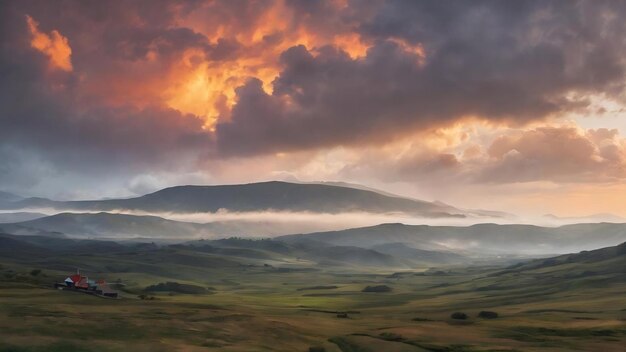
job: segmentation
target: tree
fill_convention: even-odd
[[[452,313],[450,317],[453,319],[460,320],[466,320],[468,318],[467,314],[466,314],[462,312],[454,312],[456,313]]]

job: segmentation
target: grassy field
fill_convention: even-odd
[[[281,258],[270,252],[262,260],[223,256],[180,248],[158,250],[67,256],[58,255],[0,259],[0,351],[308,351],[313,346],[328,351],[622,351],[626,341],[626,278],[622,272],[624,259],[595,263],[560,263],[554,266],[523,267],[506,270],[500,267],[450,268],[422,271],[386,272],[364,267],[324,267],[294,258]],[[92,277],[123,283],[122,298],[115,300],[53,289],[51,284],[62,279],[76,267]],[[146,287],[160,283],[175,282],[208,288],[204,294],[186,294],[174,292],[144,292]],[[392,292],[362,292],[365,286],[388,285]],[[498,319],[484,319],[477,316],[483,310],[498,312]],[[449,318],[453,312],[465,312],[469,319],[457,320]],[[142,301],[140,294],[156,298]]]

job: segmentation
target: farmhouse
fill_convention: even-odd
[[[95,295],[112,298],[118,298],[118,293],[110,288],[106,281],[101,279],[96,281],[90,279],[86,276],[81,275],[78,269],[77,273],[67,277],[62,284],[58,283],[54,286],[59,289],[64,289],[73,290]]]

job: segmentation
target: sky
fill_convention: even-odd
[[[245,1],[36,1],[0,1],[0,190],[26,195],[68,199],[134,196],[177,184],[229,184],[270,180],[341,181],[361,184],[412,197],[442,201],[460,207],[508,211],[516,214],[574,216],[608,212],[626,217],[626,110],[625,99],[626,3],[615,1],[464,1],[311,1],[307,0]]]

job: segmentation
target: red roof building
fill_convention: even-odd
[[[77,282],[75,282],[75,287],[85,289],[89,288],[88,281],[87,277],[81,277],[79,281]]]

